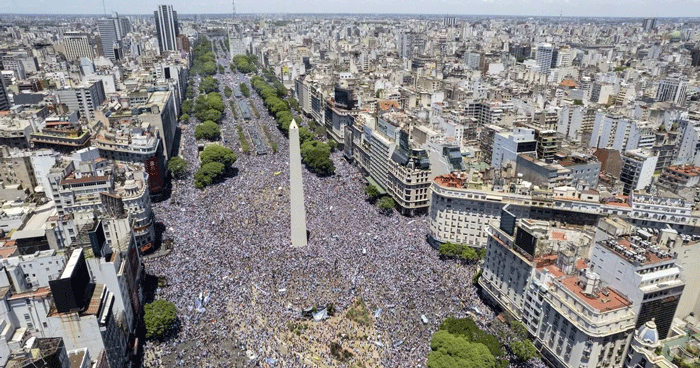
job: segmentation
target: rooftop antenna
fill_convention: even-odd
[[[102,0],[103,6],[103,10],[106,17],[107,14],[106,9],[105,2],[106,1]]]

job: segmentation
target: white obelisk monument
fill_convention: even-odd
[[[291,217],[291,238],[292,246],[297,247],[302,247],[307,245],[307,238],[305,214],[304,195],[303,189],[300,146],[299,130],[295,120],[292,120],[289,129],[290,167],[290,189],[291,207],[290,211]]]

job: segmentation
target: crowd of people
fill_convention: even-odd
[[[288,140],[280,134],[259,97],[253,93],[249,98],[262,117],[241,124],[266,125],[279,146],[279,154],[242,155],[229,106],[222,123],[224,142],[238,154],[237,174],[221,183],[202,190],[195,189],[191,177],[176,182],[170,199],[153,205],[157,220],[165,224],[164,238],[174,239],[172,254],[146,261],[146,272],[166,279],[167,286],[158,289],[156,298],[172,301],[177,306],[181,327],[178,334],[166,342],[148,341],[146,366],[229,367],[234,359],[243,359],[252,365],[294,367],[308,366],[309,355],[304,342],[288,342],[282,337],[289,332],[288,322],[300,319],[304,308],[333,304],[338,315],[361,298],[373,315],[375,336],[367,336],[379,350],[382,367],[416,367],[425,365],[431,335],[447,316],[465,317],[472,306],[478,308],[477,322],[486,329],[495,316],[481,300],[471,282],[477,266],[463,266],[455,262],[439,260],[437,251],[427,245],[428,217],[407,218],[396,214],[385,216],[364,199],[364,183],[361,173],[337,152],[333,154],[337,174],[322,179],[305,170],[303,176],[309,240],[307,247],[293,248],[290,242],[289,158]],[[198,169],[197,147],[191,126],[182,133],[181,153],[188,162],[192,173]],[[248,79],[239,73],[220,77],[222,89]],[[337,366],[328,349],[315,352],[318,364]],[[327,346],[334,341],[340,342],[334,333],[328,333],[319,341],[307,342]],[[353,351],[357,356],[366,352]]]

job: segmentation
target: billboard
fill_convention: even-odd
[[[158,192],[163,189],[163,179],[161,174],[161,170],[159,161],[157,157],[152,157],[147,159],[145,164],[148,175],[148,180],[149,188],[150,192]]]

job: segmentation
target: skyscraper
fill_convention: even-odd
[[[0,111],[6,111],[10,110],[10,103],[8,94],[5,85],[4,79],[0,78]]]
[[[553,48],[552,44],[546,43],[542,43],[537,45],[536,61],[538,68],[539,72],[548,75],[551,67],[553,54]]]
[[[128,21],[124,23],[119,18],[118,13],[114,12],[111,17],[98,19],[97,24],[100,37],[103,55],[113,61],[122,59],[122,45],[121,41],[124,34],[122,30],[123,23],[124,24],[128,24]]]
[[[173,51],[177,51],[177,37],[179,33],[179,27],[177,19],[177,12],[173,11],[172,5],[159,5],[157,10],[154,13],[156,28],[160,51],[162,52],[168,50]]]

